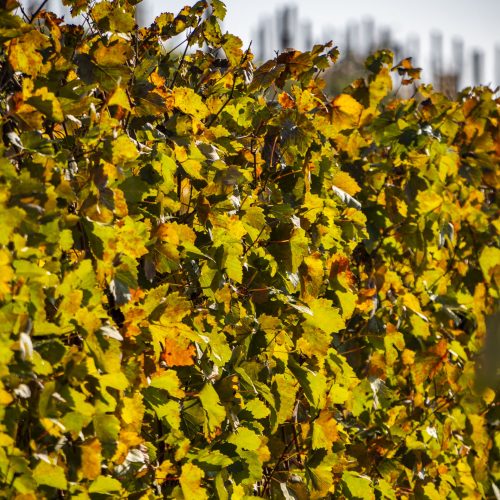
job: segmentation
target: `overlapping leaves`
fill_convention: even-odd
[[[135,27],[133,1],[64,1],[85,20],[83,27],[69,24],[42,9],[30,24],[13,13],[15,2],[3,3],[0,32],[2,156],[0,167],[0,473],[3,496],[17,498],[56,497],[239,498],[256,495],[278,498],[478,498],[492,494],[499,472],[494,389],[475,383],[488,318],[498,299],[498,102],[488,88],[465,89],[454,102],[423,85],[410,100],[391,96],[393,55],[383,50],[367,60],[368,75],[332,99],[324,95],[318,73],[338,57],[332,44],[314,46],[311,52],[288,51],[255,69],[252,55],[235,36],[223,32],[219,23],[227,11],[222,1],[198,2],[176,14],[161,14],[148,29]],[[407,58],[394,66],[408,85],[420,74]],[[174,39],[188,47],[170,48]]]

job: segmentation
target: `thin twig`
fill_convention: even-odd
[[[38,8],[34,13],[30,19],[29,22],[30,25],[48,2],[50,0],[43,0],[39,7]]]
[[[189,38],[193,35],[191,34],[186,38],[187,44],[186,42],[186,46],[179,63],[173,78],[170,88],[173,89],[181,68],[184,62],[189,46]]]
[[[26,22],[29,22],[29,17],[25,11],[22,5],[20,4],[19,3],[19,7],[24,18]]]

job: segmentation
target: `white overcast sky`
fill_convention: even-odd
[[[421,38],[421,64],[426,66],[430,52],[429,41],[431,32],[438,30],[442,32],[445,57],[450,51],[452,37],[462,37],[465,43],[465,55],[467,59],[474,48],[482,48],[485,53],[485,83],[500,84],[500,81],[494,82],[494,45],[500,46],[500,0],[392,0],[299,0],[287,2],[282,0],[226,0],[228,13],[223,28],[241,37],[247,45],[260,22],[273,16],[276,10],[288,4],[297,6],[300,20],[308,20],[312,22],[315,41],[321,41],[325,27],[329,25],[338,28],[344,27],[348,22],[361,21],[367,17],[373,17],[378,28],[390,27],[395,38],[405,41],[408,36],[417,35]],[[153,17],[163,11],[176,12],[186,4],[190,4],[190,0],[146,0],[148,13]]]

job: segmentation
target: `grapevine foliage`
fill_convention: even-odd
[[[251,53],[236,36],[220,31],[226,7],[220,0],[202,1],[175,14],[161,14],[149,28],[136,28],[133,1],[62,0],[85,22],[74,26],[41,9],[33,20],[16,15],[16,1],[6,0],[0,8],[1,115],[0,212],[0,482],[4,498],[244,498],[255,495],[275,498],[456,499],[492,496],[499,476],[496,389],[475,383],[486,332],[485,317],[493,312],[499,289],[498,207],[499,103],[488,87],[468,88],[453,101],[423,84],[411,99],[392,94],[392,53],[380,50],[366,61],[367,74],[333,98],[325,97],[318,71],[328,68],[338,55],[332,44],[316,45],[309,53],[290,50],[256,68]],[[406,59],[393,68],[407,85],[419,71]]]

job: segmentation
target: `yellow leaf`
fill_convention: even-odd
[[[205,434],[208,436],[215,434],[220,427],[222,423],[226,418],[226,410],[220,403],[219,395],[214,388],[211,383],[206,383],[199,394],[200,401],[205,411],[206,418],[204,427],[205,429]]]
[[[93,438],[81,446],[82,455],[81,456],[81,464],[80,473],[83,478],[92,480],[97,478],[100,474],[101,470],[102,455],[101,454],[102,447],[100,442],[97,438]]]
[[[174,323],[179,323],[184,318],[190,314],[192,310],[191,302],[178,292],[168,294],[164,302],[165,310],[163,314],[160,318],[160,324],[165,325],[170,325]]]
[[[277,419],[277,424],[282,424],[291,418],[296,400],[296,394],[298,390],[298,386],[294,377],[292,375],[286,374],[276,374],[274,377],[273,382],[276,386],[277,391],[280,396],[279,399],[279,403]]]
[[[371,107],[375,108],[380,102],[392,89],[392,79],[389,73],[389,68],[382,68],[380,72],[376,75],[375,79],[371,82],[369,86],[370,104]]]
[[[33,470],[33,477],[37,484],[49,486],[58,489],[66,490],[68,486],[67,480],[65,476],[65,472],[63,468],[59,466],[50,464],[43,460],[40,460]]]
[[[117,217],[122,218],[128,216],[128,207],[125,196],[122,190],[115,188],[113,192],[114,212]]]
[[[340,304],[342,312],[342,318],[345,320],[350,319],[356,307],[357,295],[349,290],[344,292],[338,289],[335,293]]]
[[[14,70],[24,73],[31,76],[36,76],[40,71],[43,66],[43,57],[39,51],[51,45],[48,39],[37,30],[32,30],[20,37],[12,40],[9,44],[8,55],[9,53],[9,62]]]
[[[71,320],[80,307],[83,297],[83,291],[78,289],[77,290],[73,290],[63,297],[63,299],[58,308],[59,313],[63,314],[63,319],[65,314],[68,316],[67,320]]]
[[[411,350],[405,348],[402,354],[402,361],[404,365],[410,366],[414,364],[415,360],[415,352]]]
[[[479,258],[479,263],[484,276],[486,280],[489,284],[493,276],[496,279],[498,279],[500,270],[500,250],[496,247],[488,247],[488,246],[483,249]]]
[[[406,293],[402,298],[402,301],[405,306],[409,308],[415,312],[422,313],[419,300],[416,296],[410,293]]]
[[[329,334],[339,331],[345,327],[345,323],[339,313],[338,308],[333,307],[331,300],[320,298],[322,299],[315,299],[308,302],[308,306],[312,312],[312,316],[305,314],[305,324],[318,328]]]
[[[112,161],[115,165],[119,165],[122,163],[135,160],[139,155],[138,151],[135,145],[129,137],[125,135],[121,135],[113,141],[112,152]]]
[[[65,429],[63,424],[55,418],[48,418],[44,417],[40,418],[40,422],[48,434],[55,437],[61,437]]]
[[[454,151],[450,151],[448,154],[441,156],[439,163],[439,177],[442,182],[446,181],[447,176],[455,176],[458,171],[460,160],[459,155]]]
[[[174,370],[162,370],[153,374],[150,385],[153,387],[165,390],[173,397],[181,398],[185,395],[184,391],[180,387],[180,381],[177,374]]]
[[[101,41],[98,42],[97,47],[93,53],[93,57],[98,64],[102,66],[120,66],[125,65],[129,58],[131,57],[132,51],[131,47],[124,40],[116,39],[108,45],[104,45]]]
[[[305,326],[302,336],[297,341],[296,346],[298,351],[309,357],[316,356],[321,364],[331,344],[331,336],[320,329]]]
[[[127,216],[120,223],[120,227],[116,231],[118,239],[116,246],[117,253],[122,252],[129,257],[138,258],[148,253],[148,250],[145,245],[149,238],[149,232],[150,230],[147,224],[141,221],[133,221],[133,219]]]
[[[4,389],[2,388],[0,388],[0,405],[2,406],[6,406],[12,402],[14,398],[13,397],[11,394]]]
[[[324,272],[323,263],[320,252],[317,252],[304,258],[303,264],[300,269],[301,292],[304,299],[313,298],[318,297],[323,283]]]
[[[179,247],[183,247],[183,244],[189,243],[193,244],[196,238],[194,231],[189,226],[182,224],[178,224],[175,222],[167,222],[159,226],[155,235],[162,241],[162,245],[160,251],[168,258],[177,264],[180,260]]]
[[[314,420],[312,438],[312,445],[313,449],[318,449],[322,448],[327,450],[331,449],[332,444],[338,440],[338,425],[331,412],[326,409],[322,409],[319,416],[315,421]]]
[[[203,470],[191,463],[187,463],[182,466],[182,472],[180,478],[180,484],[184,498],[191,500],[204,500],[208,498],[207,494],[205,489],[201,487],[201,481],[204,476]]]
[[[239,256],[236,252],[236,254],[228,252],[226,259],[224,263],[225,268],[228,278],[232,280],[237,283],[241,283],[243,279],[243,267]]]
[[[429,323],[424,320],[420,314],[416,311],[413,311],[417,313],[410,316],[410,323],[412,327],[412,333],[417,336],[423,337],[424,339],[429,337],[430,333],[429,328]]]
[[[161,484],[166,480],[168,476],[175,475],[176,471],[175,467],[170,460],[166,460],[161,463],[161,465],[155,469],[155,479]]]
[[[7,434],[4,433],[0,433],[0,446],[3,447],[11,447],[15,446],[15,442],[13,438]]]
[[[334,176],[332,181],[335,186],[341,189],[346,192],[351,196],[355,196],[361,189],[356,180],[351,177],[348,173],[342,171],[338,171]]]
[[[341,94],[332,101],[332,116],[333,124],[337,131],[357,127],[363,108],[363,106],[351,96],[347,94]]]
[[[108,106],[117,105],[131,112],[130,101],[126,92],[122,87],[117,87],[110,97],[108,101]]]
[[[140,393],[136,392],[132,397],[124,397],[122,400],[123,406],[122,410],[121,415],[123,422],[129,426],[131,426],[127,428],[135,429],[138,433],[140,431],[141,427],[142,420],[144,415],[145,409],[143,402],[143,398]]]
[[[14,277],[14,273],[12,268],[10,264],[10,255],[8,251],[0,249],[0,300],[3,300],[4,296],[10,293],[11,289],[10,283]]]
[[[173,89],[174,102],[174,106],[182,112],[198,118],[198,119],[202,119],[208,116],[209,112],[207,107],[202,100],[200,95],[196,94],[192,89],[184,87],[177,87]]]
[[[231,500],[244,500],[246,497],[244,486],[240,484],[235,484],[233,487],[232,495],[231,496]]]
[[[441,197],[436,193],[432,191],[422,191],[417,195],[416,199],[419,205],[421,211],[425,213],[435,210],[442,205],[443,201]]]

